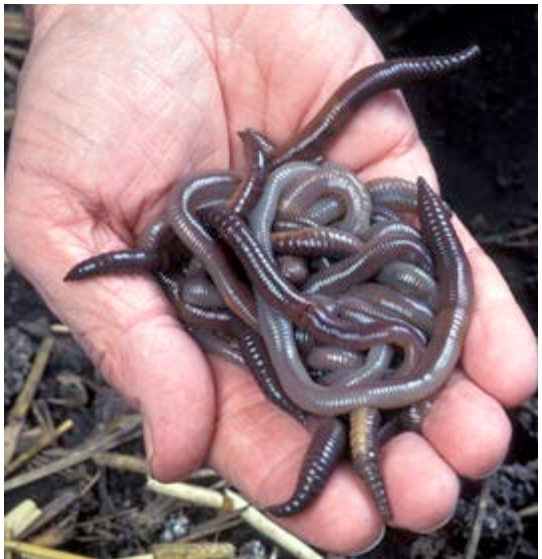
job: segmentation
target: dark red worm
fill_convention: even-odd
[[[141,249],[129,249],[105,253],[91,257],[79,263],[70,270],[63,279],[67,281],[79,280],[102,275],[125,273],[146,273],[159,270],[160,264],[160,259],[157,253]]]
[[[303,461],[296,486],[292,495],[286,502],[268,507],[264,510],[272,515],[281,517],[294,515],[306,509],[320,493],[325,484],[331,475],[335,467],[343,455],[346,444],[345,425],[337,418],[324,418],[319,420],[314,434]]]
[[[477,57],[480,53],[479,47],[474,45],[456,53],[447,55],[410,58],[399,58],[368,66],[356,73],[339,87],[313,119],[296,135],[288,142],[279,148],[274,155],[272,166],[276,168],[289,161],[296,160],[309,160],[321,154],[367,100],[383,91],[403,87],[412,83],[437,79],[463,67]]]

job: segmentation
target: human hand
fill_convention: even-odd
[[[36,7],[33,43],[22,75],[7,174],[6,246],[17,267],[32,281],[56,314],[67,323],[102,372],[143,413],[149,462],[154,476],[164,481],[178,480],[206,460],[257,503],[277,503],[290,496],[309,434],[265,399],[249,375],[215,358],[206,358],[179,325],[157,287],[146,278],[129,276],[99,278],[77,284],[64,284],[61,279],[76,262],[93,255],[130,246],[145,227],[163,212],[171,183],[192,170],[240,167],[243,161],[236,131],[249,126],[263,131],[280,144],[313,115],[335,88],[355,70],[381,59],[379,51],[364,30],[342,9],[335,7],[85,7]],[[458,475],[481,478],[500,463],[509,444],[510,426],[502,406],[515,405],[530,394],[536,382],[534,337],[499,273],[461,224],[455,219],[474,271],[475,309],[459,370],[441,393],[423,424],[423,436],[407,433],[394,438],[382,450],[382,466],[396,525],[415,531],[430,530],[451,515],[458,495]],[[330,157],[347,164],[365,178],[396,176],[413,179],[421,175],[436,185],[435,174],[403,100],[398,93],[388,93],[371,100],[330,150]],[[371,545],[382,531],[381,521],[366,488],[347,466],[340,466],[316,503],[301,515],[280,521],[307,541],[326,550],[345,553]],[[514,352],[501,340],[514,339]]]

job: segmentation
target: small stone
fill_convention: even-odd
[[[243,544],[242,544],[239,550],[238,559],[266,559],[267,553],[265,546],[260,540],[251,540]]]
[[[159,541],[162,543],[170,543],[179,539],[185,536],[189,533],[191,526],[191,520],[185,515],[181,513],[174,515],[167,516],[162,532],[159,536]]]

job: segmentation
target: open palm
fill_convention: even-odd
[[[265,399],[248,374],[220,360],[204,356],[179,325],[157,287],[145,277],[110,277],[66,285],[61,279],[73,265],[88,256],[129,246],[145,227],[164,211],[168,191],[175,180],[191,171],[241,168],[244,164],[236,132],[249,126],[263,131],[278,143],[288,139],[350,73],[382,57],[367,33],[339,7],[215,7],[193,6],[85,7],[36,7],[33,41],[21,81],[7,177],[6,244],[15,264],[34,284],[57,315],[67,322],[106,378],[140,409],[145,419],[146,443],[153,475],[165,481],[179,479],[206,460],[256,502],[268,505],[290,496],[309,434]],[[383,469],[396,524],[414,530],[431,530],[453,512],[458,492],[458,475],[480,478],[501,462],[509,441],[510,427],[502,405],[515,405],[528,395],[535,384],[535,349],[532,334],[498,272],[462,226],[456,222],[472,264],[476,290],[475,313],[462,360],[463,371],[457,371],[424,422],[423,435],[399,435],[383,448]],[[420,174],[436,184],[432,168],[401,95],[392,92],[371,100],[328,154],[367,177],[391,175],[414,179]],[[314,506],[283,523],[311,543],[328,550],[345,553],[371,545],[382,531],[381,521],[364,486],[346,466],[339,468]],[[513,336],[516,351],[510,354],[502,341]]]

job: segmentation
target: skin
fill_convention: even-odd
[[[31,280],[56,314],[68,324],[107,379],[143,412],[149,461],[154,476],[164,481],[178,480],[206,460],[252,499],[266,506],[290,497],[310,435],[294,420],[268,403],[252,378],[233,365],[203,355],[189,336],[182,332],[157,287],[143,277],[106,277],[76,285],[62,283],[65,272],[82,259],[105,251],[125,248],[164,211],[171,183],[189,171],[227,168],[243,160],[236,132],[250,126],[263,131],[278,145],[315,114],[321,105],[347,77],[364,66],[381,60],[381,54],[365,31],[340,7],[208,7],[182,6],[98,7],[40,6],[34,12],[34,40],[21,79],[7,175],[5,243],[14,264]],[[382,470],[396,526],[424,532],[443,522],[454,510],[459,487],[458,474],[474,478],[489,472],[505,457],[511,429],[502,406],[515,406],[531,394],[536,384],[536,348],[534,336],[499,272],[462,225],[454,218],[474,273],[474,312],[462,356],[461,383],[449,384],[423,423],[422,435],[407,433],[397,436],[382,448]],[[365,178],[397,176],[412,180],[423,174],[433,186],[438,182],[402,96],[392,91],[370,101],[329,150],[328,156],[353,168]],[[280,522],[311,544],[336,553],[349,553],[371,546],[382,533],[382,524],[368,491],[351,469],[339,466],[316,504],[302,514]],[[463,430],[476,440],[490,441],[461,454],[456,446]],[[291,78],[302,65],[304,78],[291,88]],[[469,402],[458,396],[458,385],[469,387]],[[501,341],[513,338],[515,351]]]

